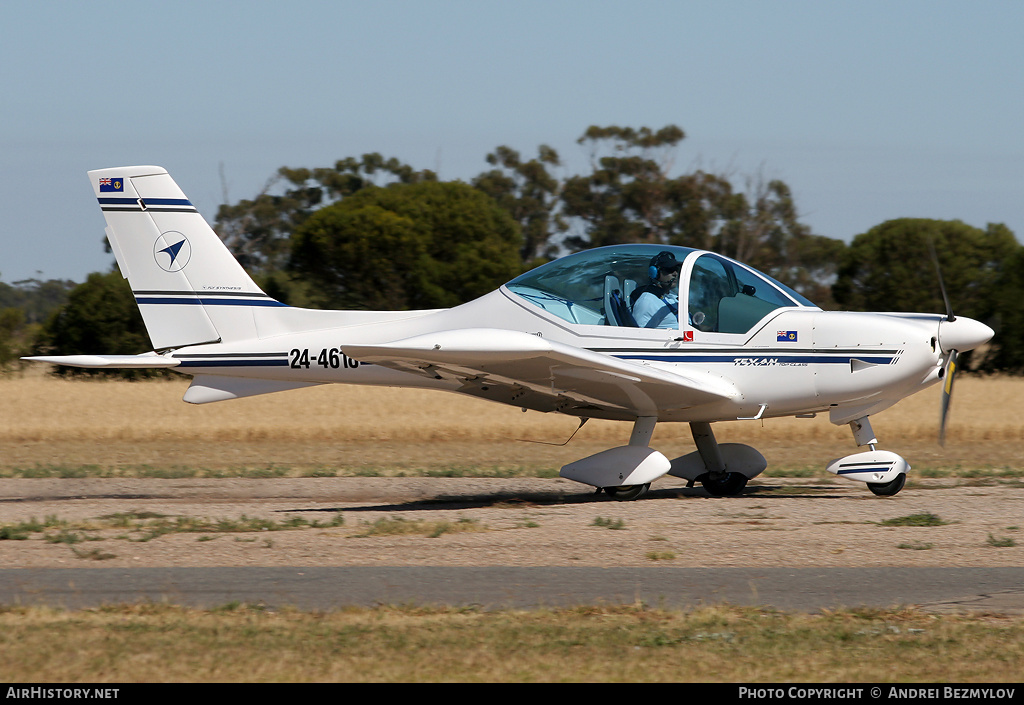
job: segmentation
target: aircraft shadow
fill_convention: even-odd
[[[504,505],[512,507],[571,505],[598,503],[615,505],[620,504],[603,493],[583,492],[568,494],[561,492],[542,492],[520,493],[498,492],[472,496],[439,495],[430,498],[383,504],[373,504],[354,507],[323,507],[276,510],[283,513],[298,512],[337,512],[426,511],[489,508]],[[739,494],[732,497],[713,497],[701,487],[652,489],[642,498],[620,503],[627,504],[656,500],[689,498],[728,501],[754,496],[766,499],[848,499],[849,495],[834,494],[834,488],[810,486],[806,487],[792,487],[748,486]]]

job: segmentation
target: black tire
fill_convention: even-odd
[[[602,489],[612,498],[619,501],[628,501],[638,499],[646,494],[650,487],[650,483],[647,484],[612,487],[606,487]]]
[[[904,486],[906,478],[906,473],[900,473],[895,479],[887,483],[867,483],[870,490],[877,496],[895,496]]]
[[[704,489],[711,495],[716,497],[737,495],[744,489],[748,481],[747,477],[741,473],[735,472],[729,472],[715,480],[709,474],[701,477],[700,481]]]

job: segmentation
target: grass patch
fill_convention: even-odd
[[[79,559],[100,561],[117,558],[116,554],[109,553],[97,548],[87,550],[83,550],[72,547],[73,554]]]
[[[4,473],[5,477],[40,478],[60,478],[64,479],[92,477],[105,477],[109,476],[105,468],[98,465],[37,464],[28,468],[14,467]]]
[[[824,467],[808,466],[781,466],[779,467],[769,467],[764,470],[761,476],[764,477],[787,478],[803,478],[824,477]]]
[[[244,515],[236,519],[223,518],[213,519],[169,516],[152,512],[126,512],[104,515],[96,519],[72,522],[50,516],[43,522],[34,519],[0,526],[0,539],[26,540],[32,538],[32,534],[42,533],[46,542],[72,545],[86,541],[103,540],[86,533],[107,530],[124,530],[117,538],[134,542],[145,542],[171,533],[239,533],[339,527],[345,524],[344,515],[338,511],[327,521],[310,521],[300,516],[294,516],[279,522],[260,518],[250,518]],[[59,529],[50,534],[50,529]]]
[[[950,523],[942,519],[938,516],[929,512],[924,512],[883,520],[877,524],[881,526],[892,527],[925,527],[946,525]]]
[[[167,515],[147,511],[143,512],[133,511],[104,515],[99,518],[102,521],[107,522],[112,528],[128,528],[133,526],[133,522],[137,522],[149,520],[158,520],[168,518]]]
[[[954,478],[977,479],[989,478],[996,479],[1017,479],[1024,478],[1024,468],[1007,466],[994,466],[990,465],[975,467],[958,464],[954,466],[920,467],[914,466],[914,474],[922,478]]]
[[[66,528],[67,522],[62,521],[51,515],[41,522],[32,517],[27,521],[11,523],[0,526],[0,540],[28,540],[30,534],[42,532],[51,528]]]
[[[615,519],[597,516],[590,525],[592,526],[616,530],[625,530],[626,526],[624,520],[620,519]]]
[[[365,538],[377,536],[412,535],[422,535],[432,538],[436,538],[446,533],[480,532],[491,530],[473,519],[462,518],[455,522],[441,521],[407,520],[401,517],[380,518],[369,524],[364,524],[364,530],[351,536],[358,538]]]
[[[451,466],[436,468],[417,468],[412,470],[412,476],[452,478],[518,478],[522,477],[545,478],[558,477],[558,470],[550,468],[533,468],[518,466]]]
[[[986,542],[987,545],[991,547],[1012,547],[1016,546],[1016,542],[1014,538],[1010,537],[996,537],[989,533]]]
[[[650,551],[645,554],[645,557],[652,561],[673,560],[677,557],[675,553],[671,551]]]
[[[1024,616],[933,615],[911,610],[836,610],[814,615],[725,606],[680,610],[649,609],[641,605],[525,610],[486,610],[469,608],[379,607],[307,612],[234,602],[209,611],[162,604],[117,605],[78,611],[0,606],[0,648],[5,653],[4,676],[10,682],[558,682],[862,682],[1013,682],[1024,669]]]
[[[897,549],[912,550],[929,550],[933,548],[934,544],[917,541],[906,543],[897,544]]]
[[[0,527],[0,540],[27,540],[30,535],[26,532],[22,531],[10,526]]]
[[[191,517],[165,517],[139,522],[129,527],[131,532],[141,534],[141,536],[125,536],[129,541],[144,542],[170,533],[241,533],[290,530],[310,528],[330,528],[344,525],[344,516],[339,511],[328,522],[315,521],[311,522],[300,516],[291,517],[281,522],[262,518],[251,518],[244,515],[236,519],[224,518],[214,520]]]
[[[97,539],[88,537],[84,534],[67,530],[63,530],[54,534],[45,534],[44,539],[47,543],[58,544],[64,544],[73,545],[88,540],[99,540]]]

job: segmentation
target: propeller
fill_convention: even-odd
[[[951,400],[954,379],[957,368],[958,351],[952,347],[948,352],[948,357],[944,373],[944,380],[941,404],[941,410],[939,436],[939,444],[944,447],[946,428]],[[936,272],[947,315],[946,322],[953,323],[956,319],[953,313],[952,306],[946,290],[937,253],[932,238],[928,237],[927,241]],[[942,323],[939,324],[940,349],[941,347],[941,335]]]
[[[957,367],[956,363],[958,355],[957,350],[952,350],[949,354],[949,358],[946,366],[942,396],[941,407],[941,414],[939,436],[939,444],[944,447],[946,427],[950,405],[955,374]]]
[[[940,288],[947,314],[947,321],[952,322],[956,320],[952,310],[952,307],[944,284],[939,261],[932,238],[930,236],[927,241],[932,259],[935,267]]]

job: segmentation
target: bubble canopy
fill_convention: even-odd
[[[507,290],[549,313],[574,324],[638,327],[630,314],[639,295],[651,288],[651,262],[660,253],[669,252],[682,264],[678,291],[679,323],[672,326],[718,333],[746,333],[760,320],[776,309],[786,307],[818,307],[797,292],[766,275],[739,263],[716,254],[684,247],[646,244],[594,247],[550,262],[523,274],[506,284]]]

